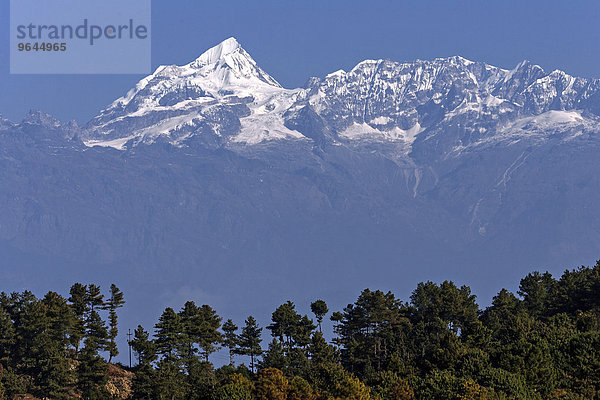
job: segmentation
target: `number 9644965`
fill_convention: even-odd
[[[31,43],[27,43],[19,42],[17,46],[18,51],[52,51],[57,52],[62,51],[66,51],[67,49],[66,43],[62,43],[42,42],[41,43],[35,42]]]

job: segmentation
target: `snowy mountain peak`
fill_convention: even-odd
[[[529,69],[538,70],[539,70],[543,72],[543,68],[536,64],[533,64],[531,61],[527,60],[523,60],[513,69],[516,71],[521,71]]]
[[[265,131],[273,130],[272,121],[265,127],[252,119],[241,122],[240,118],[256,114],[262,115],[291,105],[295,91],[286,90],[274,79],[259,67],[252,57],[244,50],[235,38],[230,38],[209,49],[191,63],[181,66],[174,65],[158,67],[155,72],[139,81],[137,85],[124,96],[116,100],[89,123],[85,143],[123,148],[128,141],[152,143],[161,137],[176,145],[192,137],[216,137],[218,141],[229,141],[234,134],[248,133],[243,140],[250,141],[246,136],[274,137],[301,136],[284,127],[282,121],[277,121],[277,132],[265,135]]]
[[[475,64],[475,62],[467,59],[461,56],[455,55],[456,56],[452,56],[445,58],[436,58],[436,62],[446,63],[454,65],[469,66],[473,64]]]
[[[14,124],[9,120],[5,118],[0,115],[0,130],[6,129],[12,127]]]
[[[234,37],[230,37],[222,42],[206,51],[192,63],[199,66],[204,65],[213,64],[218,62],[228,55],[240,50],[243,50],[240,44]]]
[[[46,113],[39,110],[30,110],[27,114],[22,121],[22,123],[45,126],[48,127],[57,127],[61,125],[60,121],[51,115]]]
[[[239,80],[250,80],[252,84],[259,84],[263,83],[280,88],[280,84],[273,78],[261,69],[250,55],[246,52],[235,38],[231,37],[206,51],[199,57],[188,65],[184,66],[204,76],[211,75],[223,86],[232,83],[239,84]]]
[[[600,81],[573,77],[560,71],[547,73],[537,65],[525,60],[510,70],[456,56],[408,62],[397,62],[382,59],[364,60],[348,71],[339,70],[319,79],[311,79],[306,87],[290,90],[282,88],[274,79],[261,69],[235,38],[228,38],[205,52],[189,64],[159,67],[153,74],[143,79],[125,96],[117,100],[89,123],[86,144],[122,148],[141,143],[153,143],[160,138],[180,147],[198,140],[212,146],[262,143],[274,139],[312,140],[316,143],[367,142],[394,142],[407,154],[411,152],[418,135],[423,141],[433,137],[444,142],[447,151],[505,135],[507,127],[521,126],[519,121],[525,121],[527,127],[547,126],[546,119],[524,120],[553,111],[588,111],[600,117]],[[525,136],[531,129],[520,130],[510,130]],[[556,123],[558,131],[562,131],[566,124]],[[598,121],[593,120],[587,125],[596,126]],[[554,124],[557,118],[546,118]]]

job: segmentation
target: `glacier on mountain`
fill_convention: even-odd
[[[505,139],[509,130],[513,139],[530,131],[514,128],[527,121],[538,133],[548,128],[561,112],[577,112],[583,125],[597,129],[600,109],[600,80],[575,78],[561,71],[545,73],[541,67],[524,61],[511,70],[504,69],[460,57],[438,58],[432,61],[396,62],[385,60],[364,60],[349,71],[339,70],[322,78],[312,78],[305,88],[285,89],[261,68],[234,38],[228,38],[185,66],[161,66],[151,75],[143,79],[123,97],[116,100],[89,123],[82,135],[87,146],[107,146],[123,150],[141,143],[150,144],[160,139],[184,148],[191,141],[227,148],[235,148],[241,144],[252,145],[281,140],[309,141],[321,146],[325,143],[338,145],[377,142],[397,142],[396,148],[401,149],[399,156],[409,156],[415,140],[425,140],[443,133],[448,126],[460,127],[461,132],[444,151],[450,154],[458,148]]]

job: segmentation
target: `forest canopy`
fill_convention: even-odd
[[[391,292],[365,289],[352,304],[331,313],[325,301],[317,298],[310,306],[312,315],[302,315],[291,300],[274,308],[269,325],[262,327],[252,315],[241,321],[226,320],[211,307],[188,301],[178,309],[166,308],[152,327],[137,326],[129,343],[136,359],[133,368],[112,361],[118,355],[119,309],[125,305],[125,295],[113,284],[105,294],[98,285],[75,283],[65,295],[50,291],[41,299],[29,291],[0,294],[0,399],[20,399],[26,395],[52,399],[196,399],[200,400],[273,399],[288,400],[349,399],[355,400],[454,399],[600,399],[600,261],[594,266],[565,271],[558,279],[548,273],[532,272],[522,279],[516,294],[502,288],[487,308],[481,310],[469,286],[458,286],[452,281],[419,283],[406,303],[401,301]],[[210,363],[211,355],[221,348],[228,352],[228,365],[217,367]],[[333,332],[322,332],[325,317],[333,321]]]

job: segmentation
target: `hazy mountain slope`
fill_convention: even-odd
[[[20,124],[0,119],[0,290],[11,290],[25,282],[43,290],[54,280],[116,282],[129,294],[128,323],[154,320],[159,306],[179,306],[186,299],[212,303],[219,312],[240,320],[258,305],[268,315],[272,307],[289,298],[307,301],[319,296],[340,307],[338,302],[367,286],[393,290],[407,295],[418,280],[456,278],[478,287],[485,303],[502,285],[511,284],[532,268],[562,268],[595,261],[600,240],[600,169],[597,165],[600,101],[598,80],[576,78],[559,71],[548,73],[526,61],[510,71],[457,57],[407,63],[368,59],[351,70],[311,79],[306,88],[284,89],[262,69],[234,39],[229,39],[184,66],[160,67],[82,128],[73,123],[64,124],[43,113],[31,113]]]

